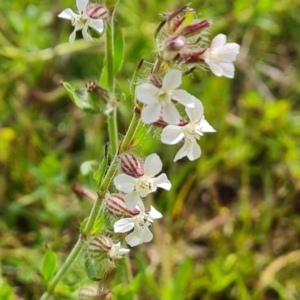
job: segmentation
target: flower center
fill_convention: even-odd
[[[165,91],[162,89],[160,89],[158,96],[158,100],[162,106],[165,106],[166,103],[167,105],[168,101],[169,103],[171,99],[171,95],[170,92]]]
[[[146,177],[142,176],[137,181],[135,186],[136,190],[140,195],[145,196],[151,192],[152,190],[152,183],[150,179]]]
[[[78,29],[82,29],[88,21],[90,19],[82,12],[72,20],[72,25],[77,27]]]
[[[187,139],[191,142],[195,141],[195,137],[197,140],[199,137],[199,135],[196,129],[194,124],[190,123],[188,124],[184,127],[185,140],[186,139]]]
[[[220,55],[220,53],[219,49],[215,49],[210,51],[210,56],[211,60],[215,61],[219,61],[220,57],[219,53]]]

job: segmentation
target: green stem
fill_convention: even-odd
[[[110,146],[110,153],[112,156],[116,154],[118,150],[119,143],[118,138],[117,110],[117,102],[115,96],[115,91],[114,68],[114,25],[113,14],[112,14],[110,22],[107,23],[106,34],[106,61],[107,81],[107,85],[109,92],[109,104],[112,110],[107,119],[108,123],[108,130]]]
[[[140,116],[135,113],[134,113],[128,129],[123,141],[121,145],[120,151],[121,153],[125,152],[130,148],[134,135],[137,130],[139,126],[140,118]]]
[[[109,141],[109,145],[110,153],[112,156],[116,154],[118,151],[119,143],[118,138],[118,134],[117,115],[117,111],[115,103],[113,109],[113,110],[111,114],[107,116],[108,127]]]

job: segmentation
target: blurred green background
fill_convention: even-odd
[[[163,159],[164,169],[173,185],[170,192],[158,192],[154,198],[155,206],[165,217],[154,225],[154,241],[131,250],[131,260],[135,279],[130,285],[123,281],[122,274],[117,267],[115,277],[109,279],[110,285],[100,288],[113,289],[114,299],[132,299],[132,294],[137,293],[140,299],[166,299],[217,300],[238,299],[293,300],[300,299],[300,117],[299,52],[300,0],[226,1],[190,1],[200,18],[212,19],[214,23],[209,38],[221,33],[228,34],[228,42],[238,42],[242,47],[236,65],[235,79],[217,78],[212,74],[199,69],[184,80],[183,87],[203,101],[206,118],[218,132],[205,135],[200,142],[203,153],[199,161],[191,162],[184,159],[175,164],[171,162],[179,146],[161,145],[158,131],[153,138],[147,138],[136,152],[144,157],[156,151]],[[86,160],[99,160],[107,138],[105,118],[98,116],[85,115],[74,106],[58,82],[63,79],[81,87],[86,80],[97,80],[102,67],[104,37],[92,45],[78,38],[72,46],[67,41],[72,29],[70,22],[57,18],[57,14],[68,7],[76,10],[75,1],[1,0],[0,5],[0,263],[0,299],[7,300],[38,299],[45,286],[40,270],[46,248],[52,249],[58,256],[57,267],[61,265],[78,238],[80,222],[89,214],[91,203],[88,199],[79,199],[72,191],[72,184],[76,182],[94,191],[97,187],[91,175],[80,175],[80,165]],[[118,26],[122,27],[126,43],[125,62],[118,76],[118,94],[120,101],[120,136],[126,132],[132,113],[132,103],[128,83],[141,57],[153,63],[153,35],[163,12],[172,11],[188,3],[181,1],[141,1],[121,0],[116,15]],[[78,299],[78,291],[91,283],[83,271],[84,258],[80,257],[58,288],[55,299]]]

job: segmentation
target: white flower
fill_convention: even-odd
[[[76,4],[78,9],[79,14],[73,13],[72,9],[68,8],[61,12],[58,16],[58,17],[66,19],[71,20],[73,26],[75,27],[73,31],[69,37],[69,42],[72,43],[75,41],[75,36],[77,31],[82,30],[82,33],[85,40],[89,41],[93,41],[92,37],[90,36],[88,32],[88,28],[90,27],[94,29],[100,33],[102,33],[104,28],[104,24],[102,19],[93,19],[88,16],[86,12],[89,0],[76,0]]]
[[[224,76],[230,78],[234,78],[234,68],[233,61],[235,61],[236,57],[239,53],[240,45],[233,43],[226,43],[226,36],[223,34],[219,34],[213,39],[209,48],[205,51],[204,55],[204,59],[213,73],[217,76]]]
[[[115,185],[118,190],[126,193],[124,199],[126,204],[129,209],[134,209],[136,205],[143,209],[144,205],[140,197],[146,197],[150,193],[156,191],[158,187],[162,188],[166,190],[170,190],[171,184],[167,177],[164,173],[156,177],[153,176],[157,175],[162,169],[162,163],[158,155],[155,153],[148,156],[145,161],[144,166],[144,175],[140,177],[136,178],[122,173],[115,177],[114,182]]]
[[[116,244],[113,244],[111,248],[108,253],[109,257],[113,259],[121,259],[123,255],[129,252],[130,250],[125,248],[121,248],[120,242]]]
[[[191,99],[191,95],[185,91],[176,89],[176,88],[180,86],[182,79],[181,80],[182,75],[179,70],[170,70],[164,77],[162,81],[162,86],[163,87],[159,88],[150,83],[144,83],[137,86],[136,91],[136,98],[141,102],[146,104],[141,113],[141,118],[143,122],[147,124],[155,122],[159,119],[161,112],[164,121],[170,124],[179,124],[180,116],[172,100],[174,100],[180,103],[186,107],[194,107],[194,103]]]
[[[132,247],[144,243],[151,241],[153,237],[153,235],[149,229],[149,226],[153,225],[153,220],[162,217],[162,214],[155,209],[152,205],[149,212],[145,212],[144,208],[136,208],[140,210],[140,214],[134,217],[130,218],[124,218],[117,221],[114,225],[114,232],[118,232],[122,233],[127,232],[133,229],[133,230],[130,234],[126,236],[125,241]]]
[[[184,140],[184,144],[180,150],[177,153],[174,159],[175,162],[185,156],[186,156],[192,161],[200,157],[201,153],[201,150],[197,142],[198,139],[202,136],[204,132],[215,132],[214,128],[206,121],[203,115],[204,111],[202,103],[197,98],[193,97],[195,104],[195,109],[186,108],[186,112],[190,120],[190,122],[185,125],[181,126],[169,125],[164,128],[162,132],[161,139],[163,143],[168,144],[175,144],[183,140]]]

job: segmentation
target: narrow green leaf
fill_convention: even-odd
[[[47,249],[45,254],[44,257],[40,272],[44,280],[45,284],[47,284],[52,278],[55,272],[56,267],[56,263],[57,259],[56,255],[52,250],[48,249]]]
[[[83,233],[85,232],[85,230],[88,220],[88,218],[85,218],[81,223],[80,228],[80,232]]]
[[[98,187],[101,183],[102,179],[104,176],[105,172],[107,168],[108,162],[108,154],[107,147],[105,147],[105,155],[102,160],[97,170],[94,174],[94,176],[93,176],[98,185]]]
[[[120,27],[119,26],[115,26],[114,29],[114,74],[117,75],[121,68],[124,60],[124,40],[122,31]]]

